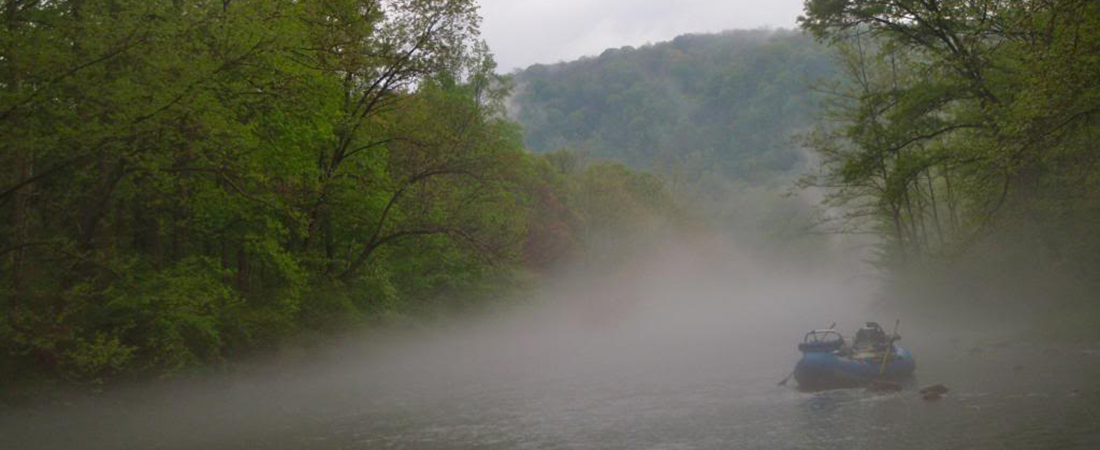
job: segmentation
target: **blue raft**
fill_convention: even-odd
[[[910,377],[916,369],[915,360],[909,351],[896,344],[897,336],[887,339],[878,324],[868,323],[874,326],[869,333],[867,328],[861,329],[852,346],[848,346],[839,332],[832,329],[809,331],[798,349],[804,354],[796,366],[793,375],[802,390],[816,390],[855,387],[863,386],[875,380],[900,381]],[[883,357],[887,363],[883,369]]]

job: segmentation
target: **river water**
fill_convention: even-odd
[[[858,326],[866,309],[852,298],[852,285],[802,277],[794,284],[766,271],[727,273],[702,262],[680,261],[680,279],[660,278],[669,270],[632,272],[633,280],[569,291],[572,308],[531,308],[511,315],[460,322],[410,336],[368,337],[305,363],[279,364],[219,381],[138,388],[84,400],[5,412],[0,415],[0,448],[7,449],[600,449],[968,449],[1100,449],[1100,354],[1090,344],[1054,347],[1010,338],[1012,334],[902,327],[903,342],[918,359],[917,379],[901,393],[874,394],[858,389],[808,393],[777,385],[799,357],[794,345],[806,329],[836,321],[848,331]],[[940,401],[923,401],[914,390],[930,383],[943,383],[952,390]]]

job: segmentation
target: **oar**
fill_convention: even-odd
[[[779,386],[785,386],[791,377],[794,375],[795,371],[793,369],[790,374],[777,384]]]
[[[776,386],[785,386],[789,380],[794,374],[796,370],[792,370],[792,372],[782,380],[776,384],[778,385]],[[836,323],[835,322],[831,324],[829,328],[830,330],[835,328]]]
[[[880,379],[884,378],[886,369],[888,362],[889,358],[893,351],[893,344],[897,336],[897,332],[900,324],[900,319],[896,319],[895,327],[893,332],[890,337],[885,350],[879,376]]]

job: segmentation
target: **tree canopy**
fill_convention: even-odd
[[[849,229],[869,229],[885,237],[880,262],[897,274],[931,271],[944,278],[962,279],[968,303],[1003,308],[1025,307],[1040,312],[1097,310],[1092,293],[1100,286],[1100,241],[1092,230],[1098,218],[1100,167],[1095,145],[1100,126],[1100,26],[1100,5],[1091,1],[1070,0],[1009,2],[973,0],[961,1],[910,0],[862,1],[807,0],[802,26],[839,51],[846,79],[833,89],[827,119],[807,141],[824,157],[823,169],[810,183],[833,188],[832,203],[845,206],[847,213],[834,219]]]
[[[556,171],[524,150],[520,129],[503,115],[509,80],[496,75],[492,55],[479,37],[480,18],[473,0],[371,0],[207,2],[156,0],[4,1],[0,21],[0,222],[0,377],[7,382],[38,378],[93,384],[128,377],[161,376],[218,364],[280,343],[308,331],[335,331],[390,317],[464,305],[465,298],[490,297],[518,283],[518,273],[548,267],[584,247],[580,226],[601,220],[603,211],[582,211],[573,191],[585,189],[582,173]],[[617,194],[644,204],[664,187],[654,181],[636,192],[626,188]],[[604,183],[631,183],[638,173],[612,170]]]
[[[516,74],[517,92],[513,101],[513,114],[526,129],[526,143],[536,152],[570,147],[597,159],[615,159],[631,165],[667,173],[678,170],[694,172],[711,171],[724,178],[761,182],[796,171],[805,160],[791,137],[797,130],[810,124],[813,99],[811,84],[830,75],[834,65],[824,48],[799,32],[782,30],[731,31],[712,35],[683,35],[669,42],[607,50],[599,56],[566,63],[532,66]]]

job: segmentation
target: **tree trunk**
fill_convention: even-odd
[[[237,253],[237,288],[240,293],[245,294],[249,292],[250,284],[250,266],[247,253],[242,242]]]
[[[13,228],[10,241],[12,246],[16,248],[12,253],[12,270],[11,275],[12,290],[17,293],[21,290],[24,275],[23,268],[27,249],[24,245],[30,241],[29,236],[30,231],[28,210],[34,187],[34,183],[30,183],[18,189],[15,195],[12,216],[12,224]],[[16,169],[19,179],[27,179],[33,175],[33,157],[23,149],[16,149]],[[12,306],[18,301],[18,294],[12,297]]]
[[[931,167],[925,172],[928,188],[929,196],[931,203],[932,216],[939,242],[941,247],[945,245],[945,239],[938,212],[939,207],[935,193],[935,189],[931,172]]]
[[[949,222],[951,226],[952,233],[957,234],[958,232],[958,219],[956,202],[952,185],[950,169],[949,165],[945,162],[943,169],[947,199],[946,198],[949,215]]]
[[[897,247],[900,253],[900,259],[902,268],[905,268],[908,264],[908,254],[904,228],[905,228],[902,222],[900,205],[895,204],[891,204],[892,217],[894,226],[895,238],[897,243]]]

